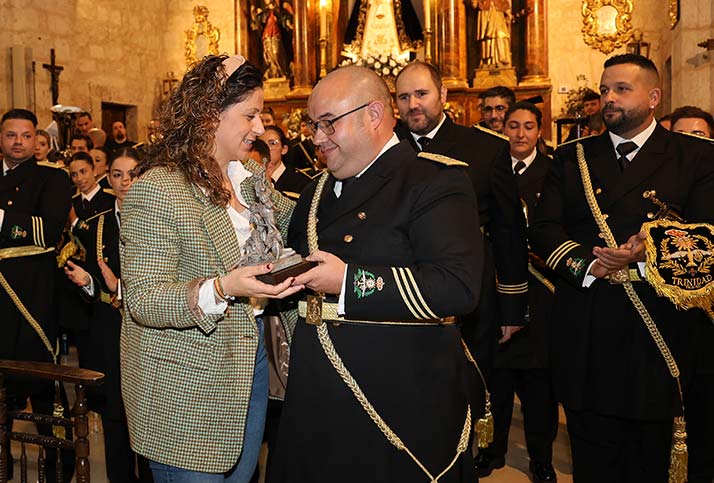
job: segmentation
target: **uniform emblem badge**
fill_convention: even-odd
[[[375,291],[381,291],[384,286],[384,281],[381,277],[377,277],[371,272],[362,269],[358,269],[354,276],[354,291],[358,299],[366,297],[373,294]]]
[[[576,277],[583,271],[584,265],[585,260],[581,258],[573,258],[571,257],[566,260],[566,265],[572,274]]]
[[[25,238],[27,235],[27,231],[23,229],[18,225],[13,225],[10,231],[10,238],[12,239],[16,239]]]
[[[663,219],[645,223],[641,229],[649,236],[645,239],[646,257],[646,279],[655,289],[659,295],[669,298],[678,308],[685,309],[696,307],[703,309],[714,320],[714,245],[714,226],[706,224],[686,224],[671,220]]]

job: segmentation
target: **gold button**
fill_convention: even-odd
[[[7,202],[8,207],[9,206],[12,206],[13,205],[13,201],[11,200]]]
[[[16,192],[19,192],[20,191],[19,187],[16,187]]]
[[[601,188],[597,188],[595,191],[595,194],[598,195],[602,193],[602,189]]]
[[[343,237],[344,242],[349,243],[353,241],[353,236],[349,234],[348,234]]]
[[[365,212],[362,211],[357,214],[358,219],[363,220],[365,220],[367,216]]]

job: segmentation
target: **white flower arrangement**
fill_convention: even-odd
[[[406,66],[408,62],[408,59],[400,58],[394,58],[391,53],[387,55],[383,54],[378,56],[369,56],[366,58],[357,57],[351,58],[346,58],[341,62],[340,66],[354,65],[367,67],[375,71],[380,77],[396,77],[400,70]]]

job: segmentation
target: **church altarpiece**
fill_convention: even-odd
[[[235,48],[266,72],[266,105],[273,108],[278,118],[292,110],[304,107],[313,85],[328,72],[338,66],[353,63],[371,68],[380,74],[392,88],[395,74],[408,61],[416,58],[432,62],[438,66],[449,92],[448,100],[454,111],[461,113],[458,123],[469,125],[479,121],[479,93],[494,85],[506,85],[515,90],[518,100],[542,97],[544,137],[550,138],[550,97],[552,88],[548,73],[546,10],[546,0],[249,0],[235,0]]]

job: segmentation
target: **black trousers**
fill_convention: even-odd
[[[552,459],[552,445],[557,434],[558,424],[558,406],[552,395],[550,369],[493,369],[489,372],[489,389],[491,394],[492,410],[494,418],[494,440],[490,447],[480,450],[492,458],[504,457],[507,451],[509,431],[513,412],[514,394],[517,394],[520,400],[524,419],[524,426],[527,449],[530,459],[542,463],[550,463]]]
[[[574,483],[601,483],[605,481],[609,483],[667,483],[672,435],[672,420],[643,421],[617,418],[586,411],[574,411],[566,408],[567,425],[570,437],[574,474]]]
[[[695,374],[684,397],[685,411],[685,418],[687,425],[687,443],[689,452],[688,483],[712,483],[714,479],[714,374]]]

